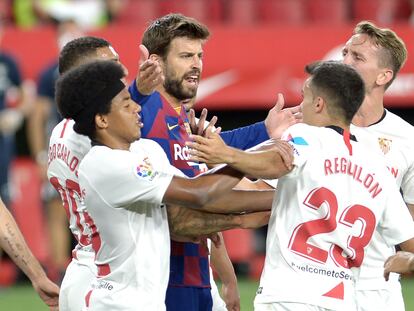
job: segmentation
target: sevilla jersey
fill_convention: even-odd
[[[99,230],[99,236],[91,242],[96,254],[95,262],[98,268],[98,278],[88,299],[92,301],[95,294],[100,297],[104,296],[103,301],[109,301],[118,305],[128,301],[129,304],[127,310],[163,310],[169,272],[170,241],[166,207],[161,202],[165,192],[169,185],[175,172],[163,151],[158,144],[150,140],[142,139],[131,144],[130,151],[111,149],[105,146],[94,146],[81,163],[79,174],[79,178],[86,205]],[[131,293],[134,298],[130,300]]]
[[[385,109],[384,117],[378,122],[368,127],[363,127],[351,126],[351,131],[357,136],[358,140],[371,150],[384,158],[388,169],[396,183],[401,189],[405,202],[414,204],[414,142],[412,138],[414,135],[414,127],[399,117]],[[373,246],[367,253],[367,259],[361,269],[360,281],[356,284],[358,289],[380,289],[392,285],[392,282],[386,282],[382,276],[383,272],[383,262],[390,256],[395,253],[395,248],[388,246],[378,234],[374,234],[373,242]]]
[[[47,175],[50,182],[59,193],[69,220],[69,226],[71,231],[78,242],[73,252],[73,257],[76,258],[76,252],[80,250],[89,252],[93,251],[91,245],[92,237],[96,232],[95,225],[86,210],[85,206],[80,198],[80,190],[78,180],[78,173],[80,162],[91,148],[91,144],[89,138],[83,135],[77,134],[73,129],[74,121],[69,119],[63,119],[53,130],[49,142]]]
[[[354,283],[359,279],[359,269],[365,260],[365,253],[376,230],[389,246],[400,243],[414,236],[413,222],[396,186],[380,157],[370,153],[363,144],[350,140],[348,135],[342,135],[342,129],[331,127],[323,128],[300,124],[290,127],[283,136],[294,147],[294,160],[295,168],[287,175],[279,179],[267,235],[266,260],[255,302],[259,303],[280,302],[296,302],[310,304],[334,310],[355,310]]]

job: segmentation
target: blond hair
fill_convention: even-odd
[[[387,83],[385,87],[387,88],[389,87],[404,64],[407,58],[407,50],[404,42],[395,32],[390,29],[386,28],[381,28],[377,27],[374,23],[367,21],[363,21],[358,23],[354,29],[354,34],[365,34],[369,36],[375,45],[381,48],[381,54],[379,58],[380,66],[386,67],[390,67],[393,71],[393,76],[391,80]]]

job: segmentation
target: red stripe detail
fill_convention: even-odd
[[[342,282],[336,286],[332,289],[323,295],[321,296],[329,297],[342,300],[344,299],[344,283]]]
[[[199,258],[198,256],[185,256],[184,259],[184,273],[183,282],[184,284],[189,286],[202,284],[201,275],[200,269]]]
[[[93,290],[90,290],[85,297],[85,301],[86,307],[89,307],[90,303],[90,298]]]
[[[344,129],[343,134],[343,136],[344,142],[348,149],[349,153],[349,155],[352,155],[352,145],[350,141],[350,132]]]
[[[63,128],[60,135],[60,138],[63,138],[67,125],[71,119],[66,119],[65,123],[64,124]]]
[[[74,248],[74,250],[72,250],[72,258],[73,258],[77,260],[78,260],[77,256],[77,252]]]

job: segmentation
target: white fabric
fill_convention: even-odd
[[[255,303],[254,307],[254,311],[329,311],[329,309],[323,308],[313,305],[300,303],[282,302],[280,303],[275,303],[257,304]]]
[[[358,304],[358,311],[373,311],[371,310],[380,311],[406,311],[403,298],[401,294],[401,285],[398,280],[388,281],[395,284],[390,284],[389,288],[376,290],[356,290],[356,297]]]
[[[351,131],[357,138],[357,140],[361,142],[371,150],[381,155],[385,158],[386,164],[394,177],[398,186],[402,189],[404,199],[406,203],[414,204],[414,138],[414,127],[390,111],[386,111],[385,118],[379,122],[368,127],[363,127],[351,126]]]
[[[363,253],[376,229],[388,246],[400,243],[414,236],[413,222],[394,182],[380,157],[370,153],[363,144],[352,142],[352,156],[344,141],[344,137],[334,130],[329,128],[314,127],[304,124],[296,124],[288,129],[283,136],[294,148],[294,161],[295,167],[292,172],[279,179],[268,230],[265,264],[255,302],[259,303],[286,302],[295,302],[314,305],[335,310],[354,310],[356,307],[354,282],[359,279],[359,264],[356,260],[365,261]],[[275,280],[286,280],[283,282],[275,282]]]
[[[69,311],[79,311],[84,302],[85,290],[90,285],[91,274],[96,269],[94,265],[94,254],[91,243],[92,239],[92,234],[95,227],[93,222],[87,212],[84,204],[80,197],[80,190],[78,182],[78,171],[80,162],[89,150],[91,146],[89,138],[85,136],[75,133],[73,129],[74,121],[65,119],[56,125],[51,134],[48,153],[48,167],[47,174],[49,180],[60,194],[62,201],[69,217],[69,227],[78,242],[72,253],[78,258],[73,260],[67,269],[62,283],[59,298],[59,306],[60,310]]]
[[[405,202],[414,204],[414,142],[412,138],[414,134],[414,127],[393,113],[386,111],[385,118],[379,122],[368,127],[363,127],[351,126],[351,132],[355,134],[358,140],[365,145],[371,150],[384,157],[386,164],[398,187],[401,187]],[[357,289],[362,291],[366,290],[366,293],[358,293],[358,297],[372,297],[368,303],[368,298],[364,299],[364,304],[379,305],[383,306],[384,310],[402,310],[403,302],[401,287],[398,281],[398,275],[394,274],[390,275],[395,281],[386,283],[382,275],[383,267],[383,263],[387,258],[395,253],[395,248],[387,246],[378,234],[375,234],[373,239],[372,246],[368,251],[366,256],[370,259],[365,261],[361,268],[360,278],[356,285]],[[382,288],[382,301],[375,293]],[[395,297],[394,299],[387,299],[388,296]],[[399,301],[400,303],[395,303],[392,301]],[[390,291],[387,295],[386,290]]]
[[[89,310],[165,310],[165,294],[168,282],[169,268],[170,242],[166,207],[160,203],[172,179],[175,170],[170,164],[164,152],[158,144],[151,140],[141,139],[131,145],[130,151],[110,149],[104,146],[94,146],[84,158],[79,168],[79,180],[88,210],[94,220],[99,232],[94,238],[95,262],[98,267],[98,279],[93,283],[89,301]]]
[[[72,259],[66,270],[65,276],[60,286],[59,301],[59,311],[68,311],[73,310],[80,311],[85,305],[85,295],[92,281],[95,279],[97,271],[94,262],[94,253],[78,251],[77,254],[78,259]]]

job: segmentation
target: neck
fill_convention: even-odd
[[[366,94],[363,102],[361,106],[355,115],[351,123],[357,126],[365,127],[375,123],[379,121],[382,116],[384,112],[383,99],[383,94],[376,93]]]
[[[130,143],[125,141],[120,141],[119,139],[115,139],[112,137],[98,137],[94,140],[98,143],[108,147],[112,149],[127,150],[131,149],[130,148]]]
[[[163,87],[158,90],[160,94],[164,97],[173,108],[177,108],[181,106],[182,102],[165,91],[165,89]]]

